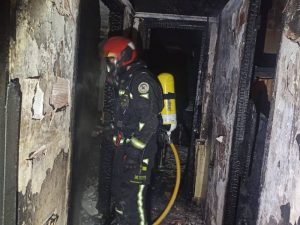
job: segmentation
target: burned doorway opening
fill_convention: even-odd
[[[149,49],[144,49],[144,57],[151,71],[156,75],[163,72],[168,72],[174,75],[175,79],[176,100],[177,106],[177,121],[178,125],[177,129],[173,134],[173,138],[176,144],[186,146],[190,146],[190,136],[192,120],[192,115],[184,115],[192,113],[196,94],[196,88],[198,75],[199,61],[201,33],[200,31],[188,30],[171,29],[153,28],[151,32],[150,44]]]
[[[143,58],[147,63],[151,72],[156,76],[165,72],[173,74],[175,82],[177,113],[177,128],[172,135],[172,139],[179,149],[182,162],[182,168],[183,176],[181,188],[176,207],[178,209],[177,214],[172,210],[165,223],[171,223],[177,219],[183,223],[192,223],[196,221],[201,224],[203,213],[201,208],[191,204],[195,193],[195,143],[198,138],[201,125],[201,117],[202,91],[206,69],[208,49],[206,47],[209,42],[207,35],[209,24],[209,20],[215,18],[199,17],[194,17],[175,15],[169,15],[165,16],[161,14],[151,13],[141,13],[137,12],[135,16],[135,23],[134,27],[138,26],[138,31],[137,40],[142,42],[137,42],[142,54]],[[171,152],[168,148],[167,153],[164,169],[161,158],[166,155],[158,153],[157,167],[154,172],[152,187],[152,194],[151,199],[157,209],[152,210],[152,218],[156,217],[168,200],[163,194],[171,192],[174,184],[174,175],[175,167]],[[164,170],[159,170],[161,166]],[[186,217],[182,216],[184,213]]]
[[[68,223],[74,225],[93,224],[86,218],[91,214],[97,214],[95,204],[91,207],[89,199],[96,199],[98,176],[97,166],[99,162],[99,149],[97,149],[98,144],[97,140],[93,137],[93,132],[100,120],[99,105],[99,80],[100,76],[98,51],[97,47],[101,39],[104,34],[100,32],[101,23],[100,18],[100,2],[93,0],[80,1],[79,16],[79,22],[77,55],[77,59],[75,83],[75,93],[73,131],[73,147],[72,168],[70,210]],[[88,196],[91,192],[94,196]]]
[[[188,155],[189,151],[193,151],[193,147],[190,143],[195,141],[191,140],[192,134],[193,117],[198,75],[200,52],[201,42],[201,32],[196,30],[189,30],[169,28],[170,29],[158,28],[154,28],[149,32],[151,32],[149,48],[144,50],[144,57],[150,69],[156,76],[161,73],[166,72],[170,73],[174,76],[175,82],[176,99],[177,127],[172,134],[172,139],[176,145],[180,148],[181,152],[182,168],[186,172],[182,180],[186,180]],[[160,167],[163,167],[163,159],[160,158],[166,154],[158,154]],[[169,149],[166,153],[170,153]]]
[[[280,45],[282,30],[282,12],[286,1],[275,0],[271,1],[261,0],[255,0],[250,2],[245,48],[242,62],[240,84],[238,95],[237,111],[235,121],[235,133],[233,137],[233,144],[230,162],[230,171],[224,210],[223,225],[244,224],[255,225],[258,218],[259,201],[261,189],[261,185],[263,181],[263,168],[265,153],[265,146],[268,139],[267,134],[267,130],[272,101],[273,83],[275,76],[278,52]]]
[[[118,35],[122,35],[123,31],[123,17],[124,7],[119,1],[89,0],[87,1],[80,1],[78,54],[77,61],[77,75],[75,83],[75,114],[73,124],[73,149],[72,172],[71,194],[69,219],[68,223],[74,225],[82,225],[101,224],[106,220],[101,217],[110,217],[110,184],[113,152],[111,140],[99,136],[99,128],[103,123],[110,122],[109,116],[113,106],[110,95],[112,91],[110,87],[105,86],[105,76],[100,64],[99,45],[109,36]],[[97,201],[99,197],[102,201]]]

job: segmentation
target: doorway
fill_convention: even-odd
[[[163,72],[171,73],[174,76],[175,82],[177,113],[177,120],[178,126],[173,135],[173,139],[176,144],[186,146],[190,146],[191,121],[196,92],[196,87],[198,75],[200,46],[201,35],[200,31],[191,30],[171,29],[155,28],[151,30],[150,47],[144,51],[144,58],[148,65],[151,72],[157,75]]]
[[[76,225],[82,225],[93,224],[90,215],[97,215],[96,204],[98,179],[98,166],[100,159],[98,143],[92,134],[100,120],[100,114],[98,108],[99,79],[100,75],[98,53],[97,47],[101,39],[100,29],[101,25],[100,16],[100,8],[99,1],[89,0],[80,1],[78,48],[77,65],[75,87],[73,132],[73,138],[72,142],[73,146],[72,169],[71,198],[70,203],[69,224]]]
[[[244,102],[244,110],[238,102],[235,125],[240,129],[236,128],[233,141],[229,179],[225,204],[223,224],[247,224],[252,225],[256,224],[258,216],[260,192],[262,181],[263,168],[265,152],[265,145],[268,139],[267,132],[268,122],[272,99],[273,83],[275,76],[277,56],[280,45],[282,30],[281,22],[285,1],[275,0],[270,1],[264,0],[253,0],[250,4],[250,10],[246,35],[245,52],[242,61],[241,76],[245,85],[246,83],[249,88],[240,84],[238,95],[238,101]],[[258,30],[254,22],[259,19],[260,26]],[[244,90],[249,89],[248,95],[243,94]],[[245,121],[240,120],[243,116]]]
[[[161,73],[165,72],[170,73],[174,76],[175,83],[176,97],[177,127],[172,134],[172,140],[178,148],[181,161],[181,165],[183,178],[181,185],[181,189],[174,208],[179,210],[172,210],[165,222],[170,225],[176,221],[183,224],[192,224],[196,221],[201,224],[203,212],[201,207],[196,206],[191,200],[194,195],[194,181],[195,141],[199,135],[201,111],[201,92],[204,81],[203,77],[204,73],[198,72],[202,70],[205,71],[205,59],[206,55],[204,52],[208,50],[204,47],[207,42],[206,35],[206,22],[207,18],[198,18],[198,21],[184,21],[173,18],[163,19],[151,18],[145,17],[140,25],[138,36],[141,43],[138,42],[143,60],[145,60],[150,70],[156,78]],[[167,203],[169,198],[164,193],[172,193],[175,180],[175,163],[170,149],[166,149],[166,154],[158,154],[157,166],[153,173],[151,201],[152,203],[152,219],[157,217]],[[165,162],[162,167],[160,156],[165,156]]]

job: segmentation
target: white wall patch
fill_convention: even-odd
[[[35,93],[33,98],[32,113],[32,119],[40,120],[44,118],[43,109],[44,92],[42,90],[39,85],[39,83],[38,82],[35,89]]]

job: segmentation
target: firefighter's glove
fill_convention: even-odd
[[[110,138],[112,137],[114,132],[115,132],[115,130],[112,124],[103,124],[96,126],[96,127],[93,131],[91,135],[93,137],[100,137],[98,136],[103,137],[108,139],[112,139]]]
[[[116,147],[121,147],[119,146],[127,144],[131,141],[130,140],[126,138],[122,132],[118,131],[116,132],[115,132],[112,138],[113,142],[113,143],[115,146]]]

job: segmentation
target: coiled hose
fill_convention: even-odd
[[[174,155],[176,164],[176,181],[172,196],[171,197],[170,202],[169,200],[168,204],[162,213],[159,217],[153,224],[154,225],[159,225],[165,218],[171,209],[176,199],[179,189],[181,177],[180,159],[179,158],[178,152],[176,148],[173,143],[170,142],[169,144]]]

